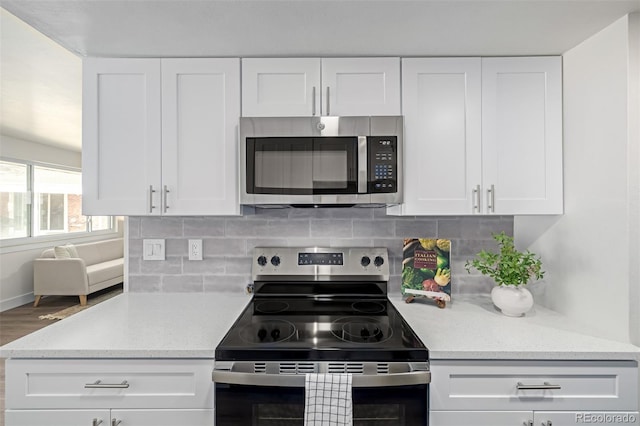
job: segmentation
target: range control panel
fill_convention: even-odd
[[[270,276],[327,277],[335,275],[360,277],[369,276],[373,279],[377,279],[387,281],[389,276],[389,261],[388,252],[385,247],[322,248],[316,247],[299,248],[295,247],[256,247],[254,251],[252,266],[252,275],[254,280],[259,276]]]
[[[367,138],[368,140],[368,149],[369,193],[392,193],[397,191],[397,161],[397,136],[384,137],[380,136],[371,136]]]

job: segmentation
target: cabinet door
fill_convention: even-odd
[[[162,215],[228,215],[239,214],[239,205],[237,195],[237,125],[240,113],[240,72],[239,59],[162,59]]]
[[[242,115],[247,117],[290,116],[305,116],[320,115],[320,59],[316,58],[247,58],[242,60]]]
[[[638,412],[600,412],[592,411],[588,412],[534,412],[534,426],[574,426],[578,424],[587,424],[595,426],[636,426],[640,425],[640,416]]]
[[[533,412],[529,411],[431,411],[429,415],[429,426],[517,426],[528,425],[533,418]]]
[[[400,88],[400,58],[329,58],[322,60],[322,115],[343,116],[384,115],[401,115]]]
[[[559,214],[563,213],[562,168],[562,114],[561,57],[523,57],[519,58],[482,58],[482,109],[483,179],[488,213],[509,214]]]
[[[214,410],[196,409],[191,410],[111,410],[112,421],[116,422],[121,421],[123,425],[150,426],[210,426],[214,424],[215,419]]]
[[[144,215],[160,213],[161,152],[160,117],[160,61],[156,59],[120,59],[86,58],[83,65],[83,147],[82,152],[83,198],[83,215]]]
[[[6,426],[32,426],[36,425],[41,426],[95,426],[99,424],[102,426],[109,426],[110,416],[109,410],[6,410],[5,415]]]
[[[438,215],[459,214],[470,214],[478,211],[478,197],[474,190],[481,185],[481,93],[480,58],[411,58],[402,60],[402,74],[403,84],[402,95],[405,120],[404,167],[405,185],[404,202],[399,210],[401,214],[415,215],[434,214]]]

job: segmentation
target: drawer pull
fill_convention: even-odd
[[[112,419],[112,423],[111,421],[112,426],[116,426],[121,425],[119,424],[123,421],[120,420]]]
[[[121,383],[113,384],[106,383],[102,383],[101,380],[97,380],[97,381],[93,383],[85,384],[84,388],[95,388],[116,389],[122,389],[129,388],[129,384],[126,380]]]
[[[561,386],[560,385],[556,385],[545,382],[541,385],[526,385],[521,382],[517,382],[517,390],[560,390]]]
[[[533,420],[529,420],[525,422],[523,422],[523,426],[533,426],[534,424]]]
[[[101,420],[96,419],[98,418],[94,418],[92,424],[92,426],[98,426],[102,424],[104,422]]]
[[[542,426],[552,426],[552,422],[550,421],[548,421],[544,423],[541,423]]]

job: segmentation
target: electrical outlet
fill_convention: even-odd
[[[189,239],[188,244],[189,260],[201,260],[203,259],[202,254],[202,240],[200,239]]]

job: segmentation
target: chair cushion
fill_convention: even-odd
[[[67,250],[71,258],[78,258],[79,256],[76,248],[75,245],[69,243],[64,246]]]
[[[92,265],[86,267],[88,279],[88,284],[89,286],[118,277],[124,276],[124,259],[121,258]]]
[[[72,244],[67,244],[63,246],[58,246],[54,247],[55,258],[59,259],[78,258],[79,256],[76,247]]]
[[[68,250],[65,246],[58,246],[54,247],[55,258],[60,259],[67,259],[71,257]]]

